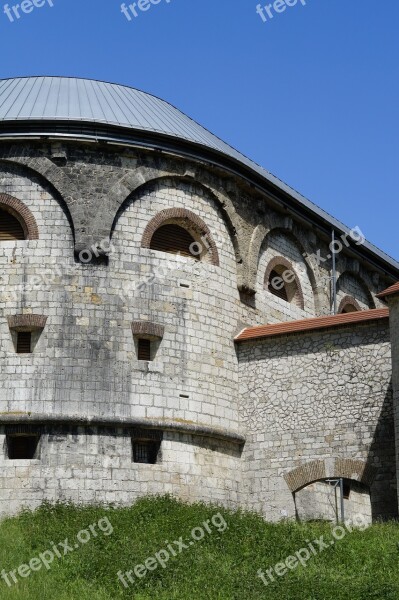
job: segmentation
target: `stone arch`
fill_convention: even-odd
[[[233,204],[230,198],[225,194],[208,184],[204,184],[195,177],[184,175],[175,171],[159,171],[146,167],[141,167],[133,173],[130,173],[120,180],[116,186],[110,190],[109,196],[113,204],[118,206],[117,212],[113,220],[111,228],[111,238],[120,216],[134,199],[133,195],[142,192],[148,186],[172,180],[179,182],[189,183],[197,185],[210,195],[219,207],[222,216],[230,236],[235,252],[237,263],[242,262],[242,254],[237,233],[236,212]]]
[[[295,286],[296,288],[292,302],[294,302],[299,308],[304,309],[304,298],[301,284],[299,279],[292,264],[286,258],[279,256],[272,259],[268,264],[265,274],[264,281],[264,285],[265,289],[267,289],[270,276],[272,272],[281,266],[284,270],[288,271],[293,274],[295,278],[293,282],[287,285]]]
[[[147,225],[143,234],[141,246],[144,248],[150,248],[152,238],[157,229],[167,222],[172,221],[185,222],[190,225],[199,235],[200,240],[204,239],[206,247],[210,254],[210,263],[219,267],[219,257],[216,245],[208,227],[200,217],[191,211],[181,208],[171,208],[160,211]]]
[[[342,285],[342,281],[345,277],[349,277],[356,282],[363,292],[367,300],[368,308],[371,309],[377,308],[371,292],[369,288],[363,278],[356,273],[350,270],[344,270],[339,276],[337,280],[337,294],[341,291],[340,285]],[[344,295],[354,297],[353,294],[348,294],[343,290]],[[358,299],[356,299],[359,306],[359,310],[363,310],[359,304]]]
[[[293,234],[291,230],[281,226],[276,226],[271,228],[267,228],[263,225],[255,228],[250,245],[250,257],[249,262],[252,266],[250,271],[251,273],[251,285],[255,290],[256,286],[256,281],[258,273],[259,263],[261,256],[262,248],[270,235],[279,233],[287,237],[295,245],[302,256],[306,256],[307,254],[304,247],[298,238]],[[318,294],[318,286],[314,272],[309,263],[309,262],[304,259],[303,263],[304,263],[312,291],[314,303],[314,307],[317,315],[321,310],[320,302]]]
[[[263,243],[272,228],[261,225],[257,225],[254,230],[251,237],[248,250],[248,287],[255,291],[256,287],[257,274],[261,251]]]
[[[343,458],[336,458],[334,459],[321,459],[308,462],[284,474],[284,478],[290,491],[294,493],[317,481],[329,478],[342,478],[356,481],[370,488],[376,476],[376,469],[364,460]]]
[[[39,239],[39,233],[37,223],[33,214],[25,204],[18,199],[8,194],[0,193],[0,209],[3,207],[17,219],[21,225],[25,235],[25,239],[30,240],[35,240]]]
[[[73,238],[76,244],[76,232],[75,223],[71,209],[76,201],[74,198],[80,198],[75,191],[75,197],[70,194],[74,190],[74,186],[72,182],[65,174],[62,169],[53,164],[50,160],[44,157],[36,158],[31,158],[23,156],[5,157],[0,156],[0,167],[2,162],[3,163],[26,169],[28,175],[34,176],[38,178],[44,186],[50,188],[55,199],[60,205],[66,217],[71,228]]]

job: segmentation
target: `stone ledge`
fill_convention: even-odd
[[[89,427],[96,426],[149,429],[156,429],[164,431],[171,431],[223,440],[234,444],[241,445],[245,444],[246,438],[237,432],[230,431],[223,428],[216,428],[191,422],[183,422],[164,419],[136,418],[104,417],[89,417],[74,415],[36,414],[29,413],[0,414],[0,425],[39,424],[37,425],[54,424],[72,424]]]

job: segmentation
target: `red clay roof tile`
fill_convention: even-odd
[[[396,293],[399,293],[399,282],[398,282],[377,295],[377,297],[381,298],[385,298],[387,296],[392,295]]]
[[[389,308],[377,309],[327,316],[287,322],[246,328],[235,338],[236,342],[270,337],[279,335],[330,328],[389,318]]]

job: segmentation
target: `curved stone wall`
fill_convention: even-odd
[[[0,243],[0,439],[2,443],[0,487],[0,512],[39,503],[43,498],[129,502],[139,494],[171,492],[190,500],[205,499],[232,505],[247,504],[247,489],[251,489],[252,505],[268,514],[277,512],[264,506],[273,497],[262,488],[263,472],[247,462],[256,448],[248,444],[244,462],[240,456],[247,432],[252,436],[247,417],[253,398],[239,387],[239,355],[233,339],[246,326],[330,314],[330,262],[316,261],[316,250],[326,257],[330,240],[277,207],[275,202],[232,174],[185,158],[148,151],[73,142],[54,143],[13,143],[0,145],[0,193],[14,197],[33,215],[37,228],[37,239]],[[177,219],[192,219],[197,229],[209,232],[213,256],[207,261],[151,250],[145,240],[147,227],[164,211],[173,211]],[[301,288],[303,308],[270,295],[263,284],[267,266],[278,255],[293,266]],[[7,458],[7,427],[42,428],[38,456],[26,462]],[[164,433],[158,464],[145,465],[132,462],[131,430],[138,427]],[[383,303],[374,296],[392,281],[365,261],[358,264],[344,251],[339,258],[339,273],[356,272],[378,307]],[[290,436],[296,420],[284,412],[285,384],[271,398],[274,416],[262,410],[255,420],[261,429],[277,421],[276,432],[289,421]],[[17,354],[17,330],[32,331],[32,354]],[[151,342],[152,361],[138,358],[140,335]],[[344,284],[339,290],[350,292],[364,309],[364,287]],[[250,486],[243,486],[243,469],[253,477]],[[295,400],[294,409],[305,419],[305,409]],[[277,354],[277,372],[284,368],[282,357]]]

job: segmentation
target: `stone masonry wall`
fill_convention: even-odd
[[[25,204],[37,222],[38,239],[0,243],[0,425],[14,415],[26,420],[45,415],[69,424],[77,416],[89,421],[97,417],[110,426],[135,419],[157,428],[169,422],[182,430],[174,436],[183,436],[194,427],[208,429],[208,446],[189,438],[165,438],[165,462],[159,465],[132,465],[125,432],[112,436],[82,429],[55,442],[43,435],[41,459],[24,464],[3,458],[0,486],[0,510],[55,497],[77,497],[109,500],[120,495],[123,502],[143,493],[172,491],[189,499],[213,499],[228,504],[238,499],[242,466],[254,477],[245,483],[254,492],[253,505],[274,517],[281,509],[273,490],[280,491],[280,472],[292,443],[285,430],[275,433],[281,446],[267,450],[277,457],[268,466],[261,455],[252,463],[241,463],[237,438],[245,432],[249,416],[239,412],[239,400],[253,397],[245,389],[247,374],[243,365],[243,387],[239,390],[239,370],[234,335],[245,326],[330,313],[331,308],[329,284],[331,262],[315,260],[315,251],[327,257],[329,240],[277,207],[274,201],[231,174],[184,158],[146,151],[72,142],[61,144],[0,142],[0,194],[9,194]],[[204,222],[215,243],[220,263],[214,264],[150,250],[142,242],[146,225],[160,212],[170,208],[191,211]],[[277,302],[262,285],[268,260],[278,252],[294,264],[304,292],[304,310]],[[380,271],[343,251],[339,257],[339,273],[356,272],[378,307],[383,304],[375,295],[392,282]],[[43,332],[35,331],[33,354],[16,354],[14,333],[9,329],[10,317],[20,314],[38,316],[31,319],[46,323]],[[157,341],[154,361],[138,361],[131,323],[152,323],[164,336]],[[76,256],[91,249],[99,249],[99,260],[87,265]],[[273,387],[273,405],[280,406],[286,387]],[[308,408],[297,402],[298,419],[307,418]],[[260,451],[252,445],[251,428],[246,457]],[[97,473],[90,462],[98,450],[101,454]],[[110,453],[121,461],[115,469],[107,461]],[[354,440],[356,452],[364,453]],[[305,264],[303,254],[312,257]],[[358,356],[356,338],[354,360]],[[127,480],[117,474],[120,468]],[[284,354],[277,359],[284,365]],[[259,425],[265,418],[261,410]]]
[[[392,372],[393,394],[394,416],[395,437],[396,443],[396,454],[397,476],[397,480],[399,483],[399,296],[397,295],[387,297],[390,310],[390,335],[392,350]]]
[[[295,508],[291,492],[284,478],[294,469],[313,464],[318,468],[309,469],[308,484],[314,480],[335,476],[349,477],[337,460],[361,461],[365,475],[373,473],[371,492],[373,518],[396,516],[397,510],[389,329],[386,321],[349,328],[300,334],[241,343],[239,347],[241,412],[248,438],[243,456],[247,495],[246,504],[273,519],[294,515]],[[358,468],[354,461],[348,473]]]
[[[36,507],[45,499],[52,501],[60,500],[81,503],[105,502],[120,505],[130,505],[137,497],[149,494],[170,493],[188,501],[194,500],[221,503],[233,507],[238,507],[240,476],[238,446],[219,440],[170,432],[164,432],[159,463],[153,465],[134,463],[132,459],[132,446],[129,431],[119,428],[86,428],[75,426],[46,426],[42,435],[37,458],[32,460],[11,460],[6,457],[5,428],[0,426],[0,515],[18,512],[22,506]]]

